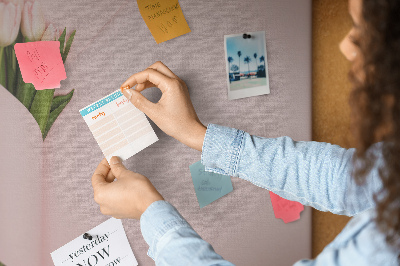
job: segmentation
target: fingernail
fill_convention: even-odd
[[[115,156],[114,156],[110,159],[110,163],[113,164],[117,164],[121,163],[121,159],[119,157]]]
[[[129,89],[125,89],[123,92],[124,96],[129,100],[131,99],[132,95],[132,91]]]

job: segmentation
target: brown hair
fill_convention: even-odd
[[[387,243],[396,249],[400,251],[400,18],[400,0],[363,0],[361,34],[355,42],[362,54],[362,64],[354,67],[350,74],[354,89],[351,95],[350,103],[351,103],[355,120],[354,129],[357,142],[357,149],[355,160],[362,163],[357,166],[354,172],[355,179],[360,184],[364,181],[367,175],[374,166],[377,158],[367,150],[377,141],[382,141],[382,157],[385,165],[379,169],[379,174],[382,181],[383,187],[374,197],[377,213],[376,222],[381,232],[385,234]],[[359,75],[360,69],[363,74],[361,79]]]

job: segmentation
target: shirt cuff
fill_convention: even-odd
[[[218,173],[223,175],[236,176],[237,168],[238,168],[240,156],[243,149],[245,132],[241,130],[226,127],[213,124],[209,124],[207,129],[202,148],[201,162],[205,167],[206,171]]]
[[[143,237],[149,246],[149,249],[147,255],[154,260],[157,253],[157,245],[162,237],[171,230],[175,230],[181,227],[191,227],[187,222],[171,204],[163,200],[159,200],[161,201],[156,201],[151,204],[140,217],[140,224],[141,230]]]

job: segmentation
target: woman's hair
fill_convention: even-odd
[[[362,19],[360,35],[354,41],[361,51],[362,59],[359,66],[353,66],[350,76],[354,89],[351,95],[350,100],[355,120],[354,127],[355,136],[357,141],[357,149],[355,160],[362,163],[355,169],[354,174],[356,181],[360,184],[365,180],[367,175],[373,167],[377,158],[367,151],[376,141],[382,141],[382,157],[385,165],[378,170],[384,188],[373,197],[376,204],[377,214],[376,221],[381,232],[385,234],[387,243],[400,251],[400,18],[400,0],[363,0],[362,9]]]

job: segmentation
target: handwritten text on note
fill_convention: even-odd
[[[37,41],[39,42],[16,43],[14,47],[21,72],[22,77],[25,83],[32,83],[35,87],[36,90],[51,89],[60,87],[60,81],[66,79],[66,74],[60,51],[60,41]]]
[[[160,0],[153,2],[146,0],[137,0],[138,6],[141,14],[145,22],[157,43],[157,44],[185,34],[191,31],[185,19],[178,1],[176,0]]]

